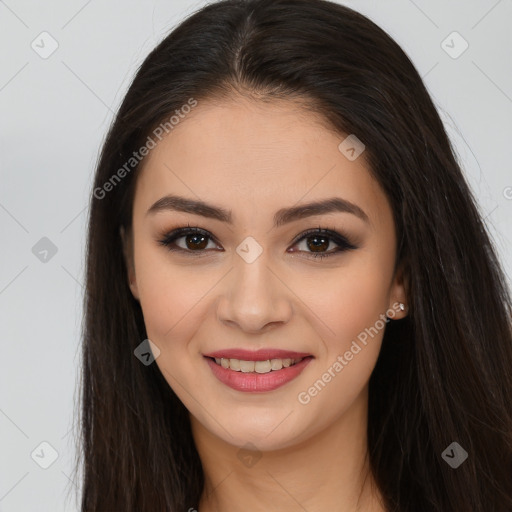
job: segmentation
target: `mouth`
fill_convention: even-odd
[[[311,355],[306,355],[299,357],[287,358],[257,359],[259,360],[227,358],[208,356],[204,357],[214,376],[223,384],[237,391],[248,392],[265,392],[272,391],[288,383],[300,375],[309,363],[315,358]]]

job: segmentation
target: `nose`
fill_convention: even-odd
[[[255,261],[248,263],[241,258],[235,256],[233,269],[224,281],[217,312],[219,321],[248,333],[262,333],[281,324],[285,324],[289,322],[293,312],[292,301],[292,293],[283,281],[285,281],[276,271],[269,267],[264,251]]]

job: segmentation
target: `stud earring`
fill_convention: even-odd
[[[405,310],[405,305],[403,303],[399,303],[400,310],[403,311]]]

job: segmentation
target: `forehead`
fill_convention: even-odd
[[[180,193],[189,197],[214,198],[216,203],[230,206],[237,202],[241,206],[256,208],[270,208],[269,214],[281,207],[302,201],[307,202],[337,195],[360,205],[372,220],[378,222],[381,209],[390,209],[382,191],[369,172],[363,153],[354,160],[349,160],[337,147],[348,135],[336,133],[323,119],[294,102],[274,101],[270,103],[245,99],[217,102],[209,101],[201,102],[168,133],[147,156],[137,181],[136,202],[149,206],[166,193]]]

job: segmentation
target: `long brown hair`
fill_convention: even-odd
[[[83,463],[82,511],[185,511],[197,506],[205,480],[191,434],[188,413],[155,364],[144,366],[134,355],[134,349],[147,337],[140,305],[129,292],[119,228],[130,228],[135,180],[140,163],[126,164],[159,125],[189,102],[242,93],[262,100],[298,97],[341,134],[355,134],[365,145],[371,172],[391,202],[399,243],[396,262],[406,275],[409,315],[387,325],[379,358],[370,379],[368,445],[371,467],[389,512],[455,512],[512,510],[512,364],[511,301],[505,278],[476,202],[464,178],[438,114],[415,67],[394,40],[368,18],[344,6],[323,0],[225,0],[204,6],[174,29],[149,55],[138,70],[104,142],[94,178],[88,230],[83,335],[79,462]],[[454,470],[441,455],[455,441],[468,453],[468,458]]]

